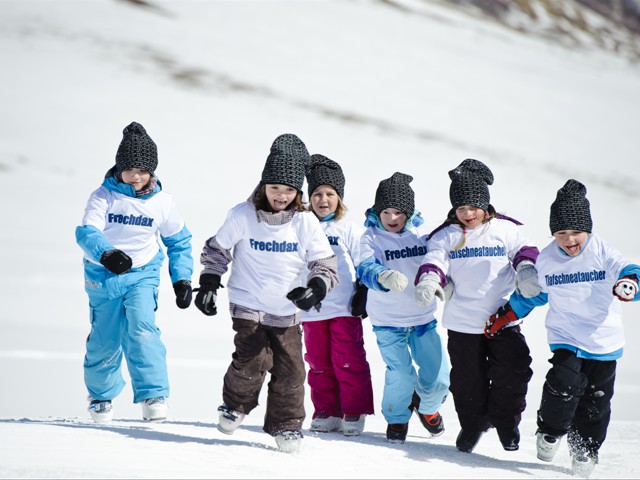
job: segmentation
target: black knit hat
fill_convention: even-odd
[[[123,137],[116,154],[116,167],[119,174],[128,169],[137,168],[149,171],[152,175],[155,171],[158,164],[157,148],[155,143],[148,135],[143,126],[135,122],[133,122],[123,129]]]
[[[409,219],[414,213],[415,208],[414,197],[414,192],[409,184],[413,180],[412,176],[400,172],[396,172],[389,178],[381,181],[376,191],[374,209],[378,217],[382,211],[388,208],[392,208],[402,211]]]
[[[493,184],[494,178],[490,169],[483,163],[474,159],[465,159],[459,166],[448,172],[451,182],[449,193],[452,206],[455,209],[463,205],[469,205],[486,210],[489,208],[490,198],[488,186]]]
[[[310,157],[310,162],[307,173],[308,193],[310,198],[314,190],[321,185],[328,185],[335,189],[341,199],[344,198],[345,177],[341,168],[338,163],[320,154],[315,154]]]
[[[305,145],[295,134],[282,134],[275,139],[271,147],[270,153],[267,159],[262,173],[261,184],[281,184],[291,186],[301,192],[304,182],[306,170],[310,157]]]
[[[593,224],[590,212],[590,204],[586,196],[586,187],[578,181],[573,179],[569,179],[562,188],[557,191],[556,199],[552,204],[550,210],[550,229],[552,234],[558,231],[565,230],[573,230],[591,233]]]

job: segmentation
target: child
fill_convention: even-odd
[[[471,454],[484,432],[495,426],[503,448],[508,451],[518,450],[520,437],[518,425],[526,405],[525,396],[532,373],[529,349],[518,325],[510,329],[507,335],[490,339],[483,335],[486,318],[507,300],[514,287],[537,293],[534,264],[539,252],[524,236],[517,221],[497,213],[491,204],[488,186],[493,184],[493,174],[485,164],[475,159],[466,159],[457,167],[449,172],[451,209],[445,222],[429,235],[428,250],[415,278],[416,301],[421,305],[430,305],[435,295],[442,296],[442,287],[450,280],[453,284],[453,294],[443,307],[443,325],[448,331],[448,350],[451,363],[451,391],[461,428],[456,440],[457,450]]]
[[[570,178],[558,192],[550,211],[550,229],[554,239],[539,255],[536,265],[542,293],[532,299],[514,292],[508,304],[490,318],[486,329],[491,334],[504,336],[505,328],[527,315],[534,307],[548,303],[546,319],[547,338],[553,355],[549,361],[552,365],[546,376],[537,417],[537,450],[539,459],[550,462],[557,452],[561,437],[566,434],[574,473],[588,478],[598,461],[598,452],[605,439],[610,418],[617,359],[622,356],[624,340],[620,301],[638,301],[638,282],[640,267],[625,260],[621,254],[592,232],[592,221],[585,185]]]
[[[409,184],[413,177],[396,171],[391,177],[381,181],[377,189],[374,206],[367,210],[365,224],[367,228],[361,239],[360,255],[357,266],[357,275],[361,282],[369,288],[366,306],[382,357],[386,365],[385,383],[382,402],[382,412],[388,424],[386,435],[388,442],[404,444],[412,411],[410,407],[415,392],[420,398],[420,404],[416,411],[423,425],[433,437],[444,433],[444,423],[438,411],[447,396],[449,384],[448,363],[435,318],[436,302],[420,307],[413,301],[413,285],[407,288],[408,276],[414,276],[426,251],[426,243],[420,228],[424,221],[414,206],[414,193]],[[419,367],[416,373],[413,362]]]
[[[345,436],[357,436],[363,432],[366,414],[374,414],[372,384],[369,364],[366,359],[363,336],[362,319],[351,314],[350,307],[356,286],[354,260],[358,255],[360,238],[363,231],[344,219],[346,208],[343,202],[345,179],[340,165],[329,158],[317,154],[312,156],[307,174],[310,208],[319,220],[323,230],[329,241],[338,261],[339,284],[324,300],[320,311],[311,310],[302,314],[303,328],[306,351],[305,358],[309,365],[308,379],[314,410],[310,430],[320,432],[342,431]]]
[[[233,260],[233,266],[228,283],[229,307],[235,333],[233,358],[224,378],[223,403],[219,408],[219,431],[231,435],[258,404],[259,395],[267,373],[271,373],[263,430],[274,437],[279,449],[285,452],[299,451],[302,436],[301,429],[305,417],[304,397],[305,366],[302,354],[302,331],[300,325],[300,310],[320,309],[321,302],[337,283],[337,259],[317,219],[305,209],[302,200],[302,191],[309,155],[303,142],[294,134],[282,134],[274,140],[263,170],[261,181],[248,200],[232,208],[222,226],[215,235],[207,240],[201,254],[202,272],[195,304],[206,315],[216,315],[216,292],[221,286],[221,277]]]
[[[178,308],[185,309],[190,305],[192,297],[191,280],[193,261],[191,254],[191,234],[177,210],[170,194],[166,193],[155,173],[158,162],[156,145],[141,125],[134,121],[123,130],[123,137],[116,154],[116,164],[108,171],[102,184],[89,198],[81,225],[76,228],[76,240],[84,252],[85,289],[89,297],[91,316],[91,330],[86,342],[86,354],[84,362],[84,377],[90,400],[89,412],[96,423],[109,423],[113,417],[112,401],[122,390],[125,384],[121,374],[121,361],[124,353],[132,383],[135,403],[141,403],[144,421],[162,422],[167,418],[169,389],[165,347],[155,322],[161,268],[165,255],[159,244],[159,239],[166,246],[169,259],[169,270]]]

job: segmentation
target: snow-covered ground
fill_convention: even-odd
[[[73,236],[88,197],[112,163],[124,127],[133,120],[142,123],[159,147],[159,174],[165,189],[173,194],[194,236],[195,282],[199,274],[198,255],[205,240],[215,232],[232,206],[248,197],[258,180],[272,141],[280,133],[293,132],[305,141],[311,153],[321,153],[342,163],[347,179],[345,198],[352,220],[362,222],[380,180],[399,170],[412,175],[417,204],[429,226],[436,227],[449,209],[447,172],[469,156],[489,164],[496,179],[490,194],[497,209],[524,222],[527,234],[542,248],[550,241],[547,216],[556,192],[571,177],[587,184],[595,230],[636,264],[640,263],[639,228],[635,218],[640,207],[638,141],[640,118],[640,68],[598,51],[575,52],[483,22],[440,4],[422,3],[419,14],[371,1],[156,1],[151,8],[114,0],[0,0],[0,200],[0,478],[566,478],[571,476],[565,441],[554,464],[541,463],[535,456],[535,416],[549,356],[543,323],[545,308],[531,314],[523,326],[535,360],[519,452],[504,452],[494,431],[487,433],[471,456],[455,450],[458,423],[451,398],[442,409],[448,431],[431,440],[414,417],[405,445],[387,444],[382,414],[369,417],[362,437],[305,433],[302,452],[294,456],[276,452],[274,440],[261,431],[263,405],[259,406],[231,438],[215,429],[223,377],[233,349],[230,317],[224,307],[216,317],[205,317],[195,308],[177,310],[167,272],[163,272],[158,323],[167,347],[172,391],[170,421],[159,425],[142,423],[128,385],[115,401],[116,421],[110,426],[95,426],[88,417],[82,367],[85,338],[89,330],[87,300],[83,287],[81,252]],[[638,478],[636,459],[640,446],[637,379],[640,374],[640,305],[624,305],[627,346],[619,364],[611,427],[593,478]],[[375,402],[379,409],[385,370],[367,320],[365,344],[373,372]],[[225,290],[220,291],[219,304],[227,305]]]

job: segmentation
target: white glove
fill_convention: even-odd
[[[528,261],[524,261],[519,263],[516,269],[515,286],[516,292],[526,298],[531,298],[541,294],[541,288],[538,282],[538,273],[533,263]]]
[[[613,290],[614,295],[620,300],[626,302],[632,301],[638,291],[638,283],[633,278],[629,277],[624,277],[619,279],[615,284]]]
[[[428,272],[420,276],[419,282],[415,287],[414,294],[414,298],[417,304],[423,307],[429,306],[434,300],[435,295],[443,301],[445,298],[445,294],[440,284],[440,276],[434,272]]]
[[[406,276],[400,272],[392,270],[386,270],[378,275],[378,282],[385,288],[393,291],[400,292],[404,291],[408,283],[408,280]]]

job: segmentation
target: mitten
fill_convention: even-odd
[[[212,316],[217,314],[217,309],[216,305],[217,295],[216,293],[218,288],[223,287],[220,283],[221,279],[220,275],[214,274],[201,274],[199,281],[199,288],[192,290],[197,293],[195,301],[196,307],[203,313],[208,316]]]
[[[613,293],[620,301],[627,302],[632,301],[638,291],[638,287],[637,278],[634,274],[630,276],[626,276],[618,279],[613,288]]]
[[[533,263],[528,261],[522,261],[516,268],[515,287],[518,294],[519,294],[526,298],[531,298],[540,294],[541,288],[538,282],[538,273]]]
[[[386,289],[398,292],[402,292],[406,287],[408,283],[408,280],[406,276],[400,272],[392,270],[385,270],[378,275],[378,282]]]
[[[501,307],[500,307],[496,313],[490,316],[485,325],[484,334],[487,338],[491,338],[501,333],[510,323],[518,320],[518,317],[512,309],[509,303],[508,303]]]
[[[292,290],[287,294],[287,298],[293,302],[300,310],[308,311],[314,306],[318,312],[321,307],[321,302],[325,297],[327,292],[327,288],[324,281],[317,277],[314,277],[308,282],[307,287],[298,287]]]
[[[436,272],[430,271],[432,272],[425,273],[421,275],[418,283],[416,284],[414,292],[414,298],[417,304],[423,307],[429,306],[434,301],[435,295],[443,301],[445,298],[445,294],[443,289],[440,284],[440,277]]]
[[[173,288],[176,296],[176,304],[179,308],[184,309],[188,308],[191,303],[192,299],[192,289],[191,282],[187,280],[181,280],[173,284]]]
[[[356,289],[355,293],[351,302],[351,315],[355,317],[359,317],[363,319],[367,318],[366,305],[368,293],[368,288],[363,284],[358,281],[356,283]]]
[[[132,266],[132,259],[124,252],[118,249],[115,249],[104,252],[100,260],[100,263],[111,272],[118,275],[127,272]]]

